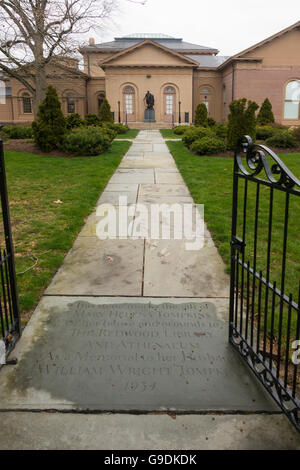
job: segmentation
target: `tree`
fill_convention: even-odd
[[[61,108],[61,104],[56,89],[51,85],[47,87],[45,99],[40,106],[38,111],[37,120],[32,124],[34,136],[34,140],[41,150],[48,152],[59,147],[66,132],[66,122]]]
[[[9,76],[18,80],[29,90],[33,97],[35,116],[39,107],[45,96],[46,84],[46,67],[55,57],[74,53],[79,48],[75,37],[81,37],[93,28],[103,28],[105,22],[112,17],[119,4],[119,0],[0,0],[0,69]],[[143,4],[143,0],[123,0]]]
[[[208,111],[206,105],[203,103],[202,103],[198,105],[195,112],[195,125],[198,126],[202,126],[206,127],[208,124]]]
[[[266,98],[263,103],[257,117],[257,123],[263,126],[266,125],[276,122],[275,121],[274,115],[272,109],[272,105],[269,99],[267,98]]]
[[[99,114],[99,118],[101,123],[113,122],[113,118],[110,105],[107,99],[104,99],[100,107]]]
[[[244,135],[249,135],[255,142],[256,136],[256,112],[259,107],[257,103],[249,100],[247,104],[247,98],[244,98],[233,101],[230,105],[230,113],[228,117],[228,123],[227,144],[229,149],[234,149],[240,140]]]

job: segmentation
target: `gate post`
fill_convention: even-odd
[[[0,184],[1,202],[3,223],[5,239],[6,250],[8,258],[8,263],[9,279],[13,312],[14,326],[15,333],[19,336],[21,335],[20,314],[18,295],[16,276],[14,260],[14,252],[11,228],[9,205],[7,187],[5,166],[3,146],[3,142],[0,138]]]

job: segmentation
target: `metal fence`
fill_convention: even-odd
[[[18,297],[15,268],[14,263],[14,253],[12,239],[7,188],[3,147],[3,143],[0,139],[0,183],[1,205],[0,234],[0,336],[1,346],[5,345],[6,357],[9,355],[21,333]]]
[[[245,136],[236,150],[234,168],[233,203],[231,253],[230,337],[230,341],[270,394],[296,427],[300,431],[300,301],[300,234],[300,181],[272,150],[262,145],[254,145],[250,137]]]

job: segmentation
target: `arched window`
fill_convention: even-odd
[[[98,111],[100,111],[100,108],[105,98],[105,93],[99,93],[98,96]]]
[[[74,94],[70,93],[67,96],[67,112],[68,114],[72,114],[76,112],[76,102]]]
[[[25,114],[32,114],[32,100],[29,93],[26,92],[22,94],[22,98],[23,112]]]
[[[131,86],[126,86],[123,90],[124,102],[124,106],[125,120],[133,122],[135,121],[135,91],[133,87]]]
[[[299,118],[299,114],[300,92],[300,80],[293,80],[288,83],[286,87],[285,98],[284,119],[294,119],[298,120]]]
[[[175,121],[175,117],[176,97],[176,92],[175,88],[171,86],[167,86],[164,90],[164,94],[165,114],[165,120],[166,122],[170,122],[174,119]]]

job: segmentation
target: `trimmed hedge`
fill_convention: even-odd
[[[272,147],[283,148],[294,148],[298,147],[299,144],[291,132],[284,130],[282,131],[277,131],[275,135],[267,139],[266,142],[267,145]]]
[[[220,153],[226,151],[226,146],[225,141],[219,138],[207,136],[193,142],[190,147],[191,150],[199,155],[211,155]]]
[[[227,141],[229,149],[235,149],[235,148],[240,140],[244,135],[249,135],[254,142],[256,139],[256,112],[259,107],[257,103],[249,100],[248,103],[246,98],[241,99],[235,100],[230,104],[230,113],[228,117],[229,122],[228,127]]]
[[[190,126],[186,125],[178,125],[180,126],[175,126],[173,129],[173,133],[177,135],[183,135],[186,131],[190,129]]]
[[[217,137],[222,138],[220,139],[225,139],[227,138],[228,128],[228,123],[226,122],[222,122],[216,124],[213,129]]]
[[[208,124],[208,111],[206,105],[203,103],[202,103],[198,105],[195,112],[195,116],[194,121],[196,126],[207,126]]]
[[[214,137],[215,135],[212,129],[203,127],[195,127],[197,128],[192,128],[186,131],[183,136],[183,141],[185,145],[189,147],[192,143],[205,137]]]
[[[65,152],[79,156],[96,156],[101,154],[108,149],[111,145],[113,139],[106,129],[101,128],[97,127],[86,127],[84,128],[78,128],[73,130],[65,136],[60,147]]]
[[[33,137],[33,131],[32,127],[20,126],[5,126],[1,129],[6,135],[8,137],[12,139],[29,139]]]
[[[257,126],[256,131],[256,138],[259,140],[265,140],[273,136],[279,132],[271,126]]]
[[[66,117],[66,128],[69,130],[75,128],[77,128],[85,124],[85,122],[78,113],[73,113]]]

